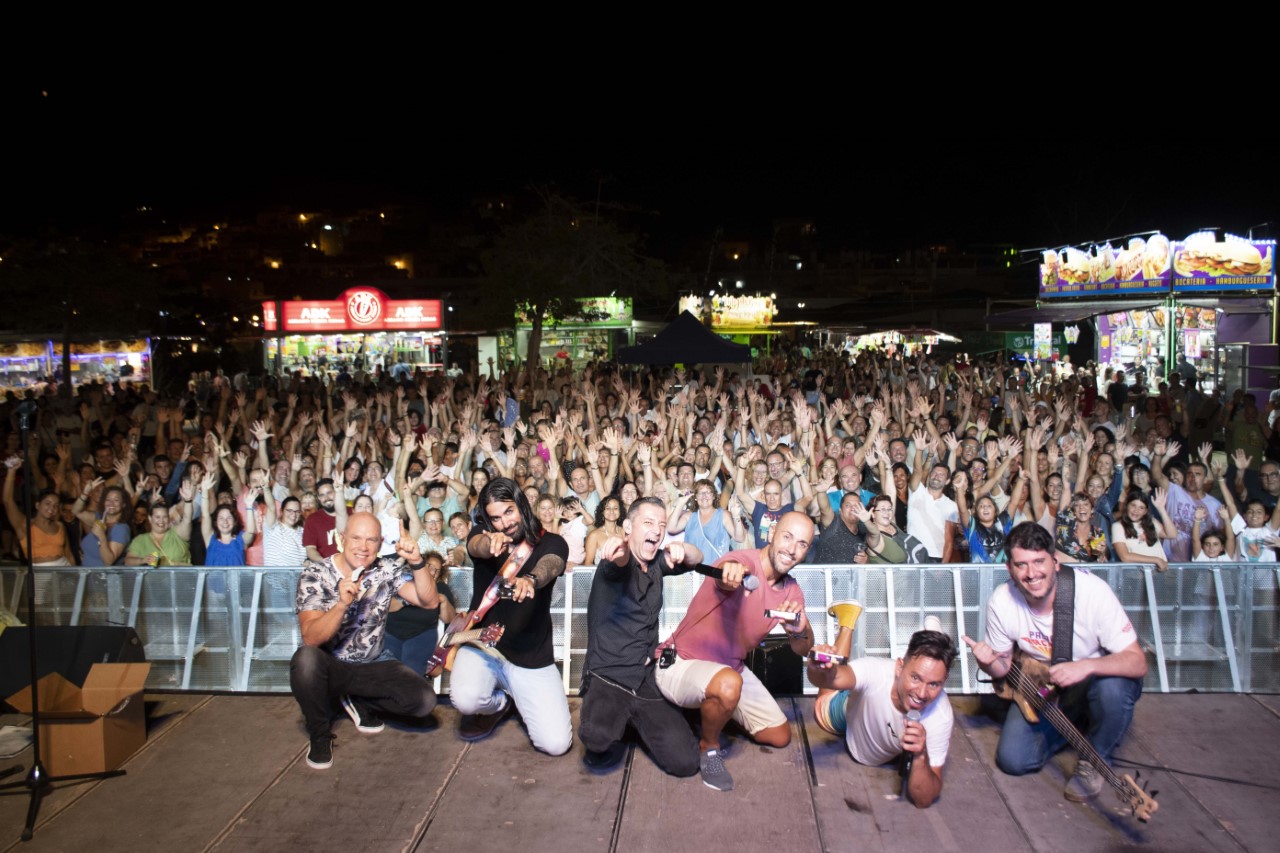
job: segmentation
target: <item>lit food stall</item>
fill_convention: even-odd
[[[1272,386],[1269,368],[1277,366],[1275,327],[1275,240],[1257,240],[1226,234],[1220,242],[1212,232],[1200,232],[1173,244],[1173,293],[1176,301],[1174,315],[1176,352],[1182,352],[1202,377],[1202,387],[1217,387],[1219,383],[1231,388],[1240,387],[1266,390]]]
[[[610,360],[617,348],[634,344],[633,320],[633,300],[629,297],[606,296],[576,299],[581,316],[543,323],[538,362],[544,366],[568,359],[578,363],[595,359]],[[532,325],[526,311],[517,308],[514,332],[503,332],[498,339],[499,362],[510,363],[518,356],[525,357]]]
[[[277,373],[336,374],[344,370],[372,370],[379,366],[389,371],[396,365],[434,369],[444,367],[447,353],[446,337],[441,327],[442,305],[440,300],[393,300],[373,287],[356,287],[345,292],[336,300],[299,300],[263,303],[263,329],[274,336],[265,341],[266,367]]]
[[[914,357],[921,353],[930,354],[934,346],[944,343],[959,343],[961,339],[932,329],[894,329],[870,333],[848,338],[845,343],[844,349],[855,354],[863,351],[882,352],[892,355],[901,353],[908,357]]]
[[[150,338],[112,339],[89,341],[71,341],[70,346],[70,366],[72,386],[88,382],[131,382],[150,383],[152,379],[152,354]],[[60,380],[63,368],[63,342],[48,340],[0,342],[0,393],[12,391],[20,395],[29,389],[39,391],[51,380]]]
[[[50,341],[45,341],[17,341],[0,343],[0,394],[11,391],[21,397],[27,390],[42,391],[52,374]]]
[[[759,346],[763,342],[765,355],[771,351],[771,338],[781,333],[775,326],[774,319],[778,313],[776,295],[735,295],[716,293],[706,297],[689,294],[682,296],[679,301],[679,311],[688,311],[703,320],[713,331],[731,341],[752,346],[752,357],[760,355]]]
[[[86,382],[151,382],[151,344],[148,338],[122,340],[118,339],[71,343],[71,365],[73,386]],[[60,364],[60,344],[54,341],[51,346],[55,372]]]
[[[1040,271],[1040,300],[1034,313],[1059,321],[1088,317],[1096,323],[1096,355],[1099,365],[1130,371],[1143,368],[1150,378],[1163,377],[1181,353],[1201,376],[1201,387],[1208,391],[1224,381],[1231,386],[1254,384],[1240,372],[1251,366],[1274,363],[1274,241],[1251,240],[1228,235],[1220,242],[1212,232],[1201,232],[1175,243],[1158,233],[1130,239],[1120,250],[1107,243],[1087,250],[1072,248],[1045,251]],[[1268,346],[1250,354],[1247,349]]]

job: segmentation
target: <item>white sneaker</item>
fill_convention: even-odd
[[[935,615],[927,615],[924,620],[923,626],[925,630],[940,632],[943,630],[941,620]]]

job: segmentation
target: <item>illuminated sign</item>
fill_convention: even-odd
[[[771,326],[773,317],[778,313],[773,297],[716,295],[711,298],[711,325],[714,329],[718,327],[739,328],[755,328]]]
[[[704,298],[700,296],[690,294],[679,297],[678,308],[679,313],[689,312],[700,319],[702,319],[705,308]]]
[[[1248,290],[1270,290],[1275,288],[1274,252],[1276,241],[1255,241],[1228,234],[1223,242],[1217,242],[1213,232],[1201,232],[1190,236],[1185,241],[1173,243],[1173,288],[1179,292]]]
[[[277,324],[273,303],[264,303],[264,329],[268,331],[303,332],[411,330],[440,329],[442,304],[440,300],[390,300],[379,290],[365,286],[345,291],[338,300],[295,300],[281,303],[281,314]]]
[[[1193,234],[1183,241],[1171,243],[1162,233],[1130,239],[1124,247],[1113,247],[1110,243],[1093,247],[1088,251],[1072,248],[1045,251],[1040,269],[1040,298],[1096,296],[1147,296],[1167,294],[1171,288],[1175,292],[1218,291],[1273,291],[1277,282],[1274,266],[1275,241],[1247,239],[1228,234],[1222,242],[1210,231]]]
[[[1049,250],[1043,252],[1043,262],[1040,267],[1040,298],[1084,296],[1138,296],[1167,293],[1169,288],[1171,246],[1168,238],[1158,233],[1145,237],[1132,238],[1125,246],[1118,248],[1107,243],[1087,251],[1069,247],[1061,251]]]
[[[370,288],[355,288],[344,293],[342,299],[345,306],[346,315],[352,327],[359,328],[365,327],[372,328],[378,328],[383,314],[383,308],[387,300],[384,294],[377,290]]]

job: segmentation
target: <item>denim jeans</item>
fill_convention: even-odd
[[[1065,714],[1087,738],[1099,754],[1109,765],[1111,756],[1131,724],[1134,708],[1142,692],[1142,680],[1123,677],[1098,676],[1066,692],[1058,701]],[[1037,724],[1028,723],[1018,705],[1008,710],[997,749],[996,764],[1004,773],[1017,776],[1037,771],[1057,752],[1067,745],[1066,741],[1043,715]]]
[[[437,630],[428,630],[412,638],[401,640],[388,633],[384,636],[384,649],[416,673],[425,677],[426,668],[436,647],[437,641]]]
[[[502,693],[509,694],[521,714],[535,748],[551,755],[563,755],[572,746],[573,734],[565,691],[559,670],[553,664],[537,669],[518,667],[497,654],[484,652],[469,646],[462,646],[457,652],[449,682],[451,703],[463,714],[493,714],[504,710],[508,700]]]

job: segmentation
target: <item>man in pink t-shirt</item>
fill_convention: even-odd
[[[660,648],[676,650],[674,662],[658,670],[657,684],[668,700],[681,707],[701,709],[701,770],[704,783],[717,790],[732,790],[732,779],[724,766],[720,748],[720,733],[730,719],[736,720],[758,744],[776,747],[788,746],[792,734],[787,719],[760,680],[743,665],[746,656],[775,626],[782,625],[790,638],[792,650],[804,657],[813,646],[814,636],[804,611],[804,598],[798,583],[787,575],[791,568],[802,562],[814,538],[813,522],[801,512],[788,512],[777,521],[770,544],[761,549],[729,552],[714,564],[723,571],[723,580],[705,580],[693,599],[681,624]],[[766,610],[799,614],[794,622],[764,615]],[[744,574],[756,576],[760,584],[754,591],[741,587]]]

